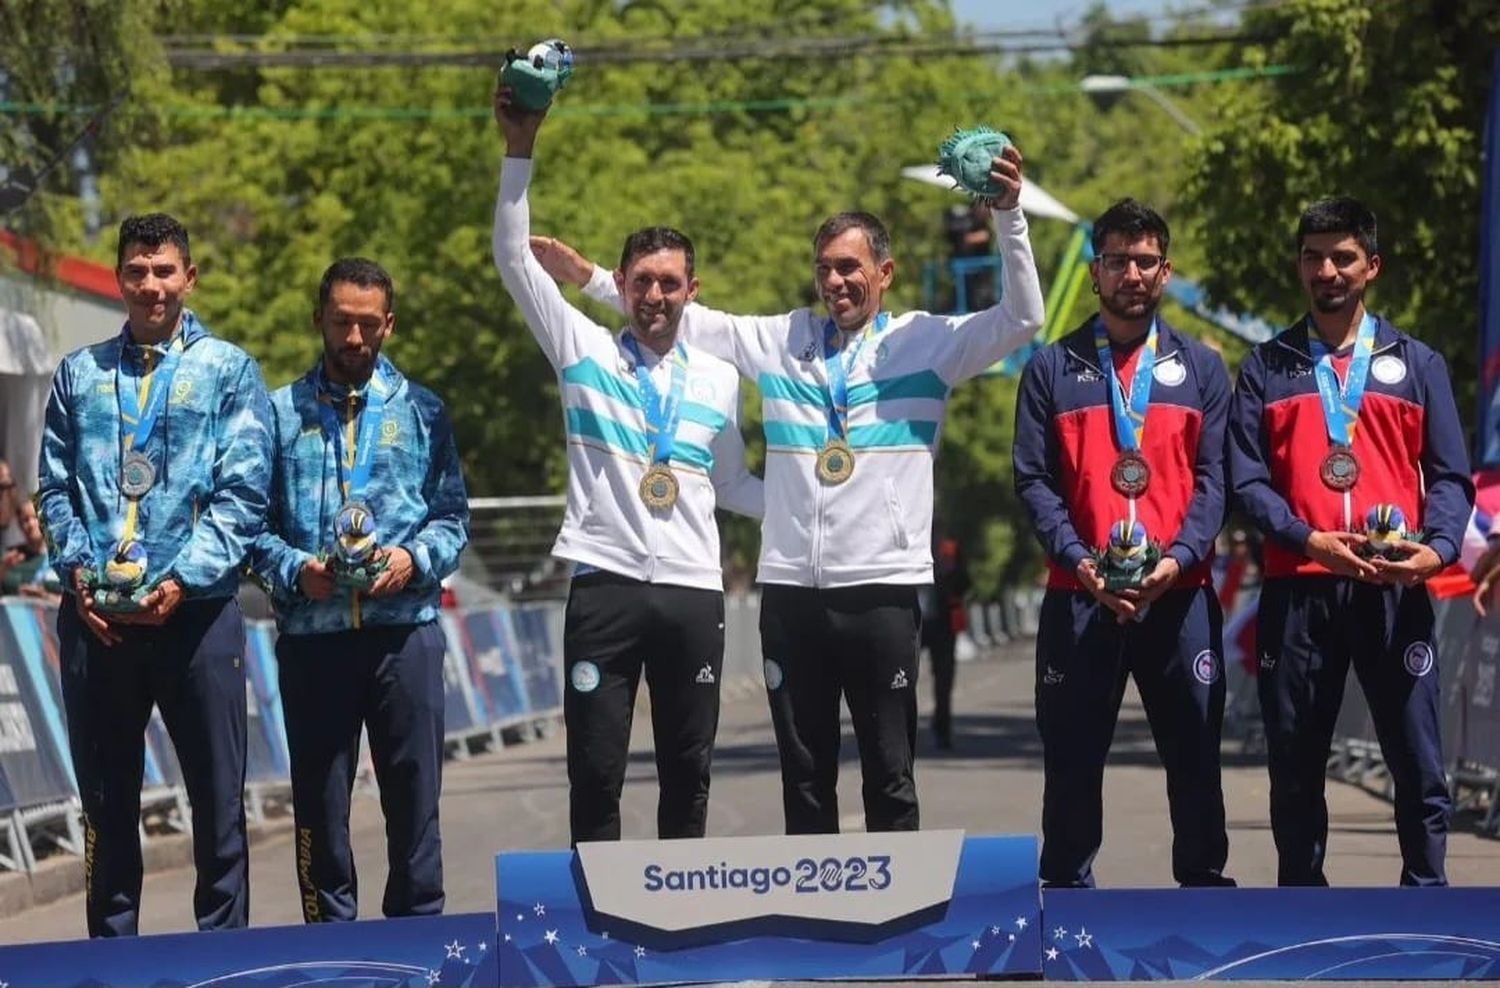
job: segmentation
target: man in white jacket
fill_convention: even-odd
[[[738,424],[739,384],[733,366],[679,340],[679,319],[697,291],[691,242],[679,232],[658,226],[627,237],[616,279],[629,319],[628,329],[614,335],[568,304],[528,247],[531,155],[543,114],[520,111],[504,89],[495,96],[495,115],[506,143],[493,237],[494,259],[503,281],[559,377],[568,447],[569,475],[566,515],[552,553],[577,564],[565,616],[564,659],[569,679],[564,698],[572,842],[620,838],[619,806],[636,691],[643,671],[650,691],[659,783],[658,834],[661,838],[703,837],[724,650],[722,577],[715,505],[757,518],[763,514],[762,483],[747,472]]]
[[[814,238],[814,277],[828,317],[804,308],[779,316],[733,316],[691,303],[682,316],[679,337],[731,362],[763,391],[767,500],[778,507],[764,518],[758,579],[764,585],[760,620],[765,678],[780,754],[787,833],[838,832],[837,786],[841,694],[849,705],[861,758],[867,831],[916,829],[920,823],[914,777],[919,620],[918,587],[933,583],[930,538],[933,492],[932,463],[950,390],[1029,341],[1043,323],[1043,300],[1019,199],[1023,159],[1013,145],[993,160],[991,176],[1004,190],[994,204],[1004,288],[999,304],[966,317],[884,312],[881,304],[896,271],[888,235],[880,219],[863,212],[840,213],[823,222]],[[623,305],[612,278],[559,241],[539,239],[535,246],[544,267],[558,279],[582,285],[592,297]]]

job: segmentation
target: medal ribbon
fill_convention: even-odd
[[[1153,318],[1135,368],[1127,398],[1112,358],[1109,338],[1101,320],[1096,320],[1094,326],[1096,348],[1100,369],[1109,379],[1113,423],[1117,442],[1123,452],[1140,452],[1158,347],[1158,322]]]
[[[684,346],[679,342],[665,359],[670,360],[671,374],[669,393],[663,397],[641,355],[639,343],[628,330],[622,337],[622,342],[634,360],[634,369],[639,389],[639,399],[647,428],[648,454],[653,465],[666,464],[670,461],[675,445],[675,437],[681,418],[681,407],[686,381],[687,354]]]
[[[1333,446],[1352,447],[1357,418],[1366,389],[1368,371],[1371,363],[1376,329],[1375,319],[1367,312],[1362,319],[1354,342],[1352,358],[1342,388],[1333,364],[1333,351],[1318,335],[1310,320],[1308,324],[1309,351],[1314,360],[1314,371],[1329,440]]]
[[[340,423],[333,407],[333,398],[323,367],[319,368],[318,384],[320,392],[318,404],[324,436],[334,447],[340,490],[345,501],[362,499],[372,472],[376,440],[382,427],[388,397],[388,385],[377,366],[364,392],[365,404],[364,411],[356,416],[355,408],[361,393],[351,388],[346,396],[344,422]],[[355,630],[363,626],[359,592],[351,592],[351,618]]]
[[[356,416],[355,406],[360,396],[358,391],[351,389],[346,398],[344,420],[341,424],[334,409],[326,378],[319,369],[319,410],[325,437],[334,447],[341,493],[346,501],[361,499],[371,476],[375,451],[389,396],[387,383],[377,369],[364,392],[365,408]]]
[[[118,402],[123,453],[144,448],[164,407],[170,394],[172,380],[183,353],[186,322],[194,317],[184,312],[182,325],[167,347],[162,350],[146,345],[141,346],[146,368],[139,380],[128,380],[126,348],[134,345],[129,334],[128,324],[122,331],[122,350],[116,373],[116,393]],[[138,518],[139,498],[129,498],[121,541],[122,545],[135,539]],[[158,355],[159,361],[152,361]]]
[[[839,332],[833,320],[829,319],[825,325],[823,354],[828,378],[828,386],[826,395],[828,414],[828,430],[830,438],[847,439],[848,427],[848,378],[857,363],[859,355],[868,339],[881,333],[889,320],[889,312],[880,312],[870,327],[866,328],[841,357],[836,343]]]

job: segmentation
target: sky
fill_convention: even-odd
[[[952,6],[959,20],[981,29],[1030,28],[1054,28],[1060,23],[1069,24],[1074,22],[1092,5],[1090,0],[1027,0],[1023,3],[1018,0],[952,0]],[[1105,6],[1116,15],[1155,14],[1164,11],[1168,6],[1167,0],[1106,0]]]

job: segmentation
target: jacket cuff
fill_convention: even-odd
[[[618,294],[611,271],[599,265],[595,264],[592,275],[582,290],[585,295],[597,301],[612,302]]]
[[[1093,555],[1092,551],[1081,541],[1076,541],[1063,548],[1058,556],[1058,560],[1070,573],[1076,571],[1077,567],[1082,560]]]
[[[1445,568],[1457,561],[1459,557],[1459,549],[1447,536],[1437,535],[1428,540],[1426,544],[1436,552]]]
[[[1181,570],[1184,574],[1199,563],[1198,555],[1184,543],[1176,542],[1169,547],[1165,554],[1177,562]]]

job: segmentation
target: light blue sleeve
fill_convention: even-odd
[[[434,399],[435,408],[430,425],[430,460],[423,486],[423,496],[428,506],[427,520],[410,542],[402,546],[410,553],[420,578],[419,584],[433,585],[457,570],[460,554],[468,543],[470,513],[461,464],[451,423],[443,406]]]
[[[273,448],[270,426],[272,416],[269,400],[257,364],[247,355],[242,355],[238,372],[227,378],[219,409],[220,432],[215,441],[212,469],[213,489],[186,545],[167,571],[176,576],[188,592],[211,587],[242,566],[252,544],[264,528],[268,506]]]
[[[47,538],[51,565],[65,588],[72,588],[72,573],[79,565],[92,569],[95,564],[92,541],[75,505],[72,486],[77,444],[71,382],[71,363],[65,360],[59,366],[54,376],[45,414],[44,429],[39,461],[39,513]]]
[[[271,589],[273,596],[290,597],[300,593],[299,575],[302,567],[315,556],[311,553],[295,548],[285,541],[281,534],[285,530],[287,516],[296,506],[286,504],[285,464],[283,456],[291,456],[291,444],[284,451],[281,447],[281,426],[275,401],[270,403],[272,419],[271,441],[272,446],[271,480],[266,527],[250,546],[249,561],[252,571]],[[295,443],[296,434],[293,430],[292,437]]]

